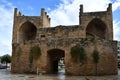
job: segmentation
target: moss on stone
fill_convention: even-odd
[[[82,63],[85,59],[85,51],[83,47],[77,46],[75,46],[71,48],[71,53],[70,51],[72,58],[73,56],[74,60],[79,59]]]
[[[39,46],[35,46],[31,47],[30,55],[34,58],[32,59],[37,59],[41,54],[41,48],[40,50]]]
[[[93,61],[97,64],[99,61],[99,52],[96,50],[94,50],[92,55],[93,57]]]

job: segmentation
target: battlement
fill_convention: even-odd
[[[40,16],[28,16],[24,15],[16,8],[14,8],[14,26],[17,25],[22,24],[19,26],[19,27],[23,24],[27,22],[31,22],[34,26],[42,28],[49,27],[50,27],[50,18],[48,14],[47,16],[47,11],[46,13],[44,8],[41,9],[41,13]],[[18,23],[19,24],[17,24],[17,23]]]
[[[16,8],[14,8],[14,16],[25,16]]]
[[[45,27],[50,27],[50,19],[48,14],[47,16],[47,11],[46,13],[44,8],[41,9],[41,15],[42,25],[45,29]]]
[[[109,5],[107,9],[107,11],[112,12],[112,4],[110,2]]]
[[[46,16],[50,21],[50,18],[48,14],[47,16],[47,11],[46,13],[44,8],[41,8],[41,16]]]
[[[102,11],[92,12],[84,12],[84,9],[82,3],[80,6],[80,10],[79,14],[81,15],[87,13],[98,13],[107,12],[111,12],[112,10],[112,4],[110,2],[109,4],[106,11]]]

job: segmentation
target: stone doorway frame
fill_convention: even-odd
[[[59,60],[64,57],[65,58],[65,51],[61,49],[51,49],[47,51],[47,54],[48,54],[48,65],[49,65],[49,73],[52,73],[52,74],[55,73],[55,74],[58,73],[58,62]],[[65,59],[64,59],[65,60]],[[64,62],[65,62],[65,61]],[[65,64],[64,65],[65,65]]]

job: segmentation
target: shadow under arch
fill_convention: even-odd
[[[49,69],[49,73],[51,73],[55,74],[53,73],[57,74],[59,72],[58,68],[59,64],[59,61],[62,60],[63,61],[63,65],[64,63],[65,51],[60,49],[51,49],[47,51],[48,55],[48,59]],[[65,67],[64,66],[64,68],[65,68]]]
[[[86,28],[86,37],[98,37],[104,39],[108,38],[107,37],[106,34],[107,36],[107,27],[105,23],[100,19],[96,18],[95,18],[89,22]]]
[[[36,37],[36,35],[37,29],[35,25],[29,21],[27,21],[21,25],[19,31],[19,42],[22,42],[30,40],[34,40]]]

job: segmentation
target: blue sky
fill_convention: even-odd
[[[14,8],[18,8],[21,13],[28,16],[39,16],[40,14],[40,10],[41,8],[45,8],[45,9],[51,18],[51,26],[62,25],[78,25],[79,21],[79,5],[82,4],[83,4],[84,8],[84,12],[101,11],[105,11],[108,6],[109,3],[112,3],[113,5],[113,22],[114,36],[114,40],[120,41],[120,0],[0,0],[0,56],[4,55],[5,54],[10,54],[11,56],[11,46],[12,38],[13,20],[13,15]]]

